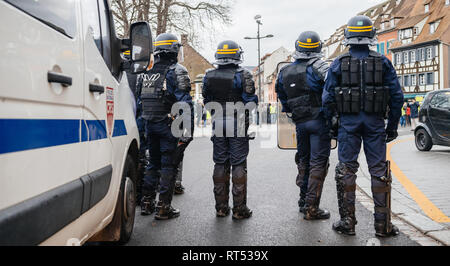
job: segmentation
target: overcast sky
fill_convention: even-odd
[[[262,40],[262,55],[269,53],[283,46],[293,52],[295,41],[302,31],[311,30],[318,32],[322,39],[326,39],[339,27],[347,23],[350,18],[358,13],[384,1],[385,0],[269,0],[236,0],[233,12],[233,25],[226,28],[224,34],[217,34],[215,38],[218,42],[228,39],[232,39],[238,42],[244,48],[244,65],[257,66],[257,40],[244,40],[244,36],[256,37],[257,26],[253,16],[258,14],[262,15],[262,22],[261,35],[274,34],[274,38]],[[214,61],[214,46],[208,42],[205,42],[205,46],[199,50],[206,58],[212,62]]]

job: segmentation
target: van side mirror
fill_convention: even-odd
[[[149,24],[146,22],[136,22],[131,25],[130,30],[131,56],[131,72],[134,74],[139,74],[145,72],[148,68],[152,66],[153,62],[153,40],[151,30]]]

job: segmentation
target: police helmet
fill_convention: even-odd
[[[376,29],[374,28],[373,23],[369,17],[361,15],[351,18],[348,23],[344,33],[345,37],[344,44],[347,45],[352,45],[356,44],[365,45],[374,45],[377,43],[376,38]]]
[[[312,31],[306,31],[302,33],[301,33],[299,37],[296,41],[295,46],[296,51],[293,57],[296,59],[308,59],[316,57],[322,57],[321,51],[322,49],[322,43],[320,39],[320,37],[316,32]]]
[[[163,53],[169,53],[178,54],[181,46],[180,42],[179,42],[177,37],[173,34],[168,33],[165,33],[158,35],[154,43],[155,51],[154,49],[154,54],[157,55]]]
[[[216,60],[215,64],[220,65],[235,64],[237,65],[242,63],[243,62],[242,58],[243,50],[236,42],[229,40],[220,43],[215,54],[215,58]]]
[[[127,50],[123,52],[123,55],[125,59],[130,60],[131,60],[131,54],[130,50]]]

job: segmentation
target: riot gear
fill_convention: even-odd
[[[355,212],[356,188],[356,173],[359,167],[358,156],[363,143],[371,180],[373,197],[375,208],[374,213],[376,236],[393,236],[398,234],[398,229],[390,223],[390,217],[391,207],[388,201],[391,189],[390,184],[384,181],[387,167],[386,158],[386,140],[391,140],[395,138],[403,102],[403,93],[398,80],[397,73],[388,58],[370,50],[368,46],[375,42],[375,30],[370,19],[364,16],[357,16],[349,21],[345,34],[346,39],[345,44],[350,46],[349,53],[342,55],[333,62],[328,73],[323,98],[323,105],[330,110],[329,116],[339,117],[338,126],[338,146],[339,163],[336,169],[336,177],[337,191],[340,220],[333,224],[333,230],[348,235],[354,235],[356,222]],[[337,129],[333,128],[331,134],[336,134]],[[384,118],[388,118],[388,122],[386,127]]]
[[[215,64],[219,65],[223,65],[232,64],[238,65],[242,63],[242,57],[243,51],[241,47],[235,42],[230,40],[226,41],[224,41],[219,44],[217,50],[215,54],[215,58],[216,60]]]
[[[376,37],[376,31],[370,18],[366,16],[360,15],[358,16],[352,17],[348,23],[344,33],[345,36],[344,45],[376,45],[377,41],[375,35]]]
[[[229,205],[230,191],[230,180],[233,184],[232,190],[233,200],[233,219],[243,219],[250,218],[252,214],[251,210],[247,206],[247,157],[249,153],[249,137],[247,132],[249,124],[249,114],[246,109],[245,115],[235,111],[231,113],[227,112],[227,103],[235,104],[253,102],[258,104],[258,99],[255,93],[254,81],[250,72],[238,66],[242,61],[242,51],[238,44],[232,41],[225,41],[219,44],[215,56],[218,68],[207,71],[204,78],[203,91],[204,103],[216,102],[222,105],[223,116],[214,115],[213,124],[213,135],[212,140],[214,147],[213,159],[215,164],[213,175],[216,217],[227,217],[230,213],[231,209]],[[224,137],[218,130],[218,127],[227,133]],[[241,122],[245,122],[245,131],[243,126],[242,128]],[[241,132],[246,133],[241,136]],[[232,128],[229,127],[233,124]]]
[[[238,72],[236,68],[225,68],[221,69],[217,69],[213,70],[207,72],[206,76],[209,82],[215,85],[211,89],[212,100],[223,104],[229,102],[234,103],[242,101],[242,97],[240,93],[234,90],[234,78],[237,72]]]
[[[294,59],[304,59],[319,58],[323,57],[322,52],[321,54],[322,47],[322,43],[320,37],[316,32],[311,31],[307,31],[302,33],[296,41],[295,46],[296,51],[293,55]]]
[[[306,81],[307,77],[306,71],[307,65],[306,61],[298,64],[288,66],[283,69],[283,77],[284,89],[287,95],[287,104],[292,112],[292,118],[296,123],[314,119],[319,115],[321,106],[321,96],[316,93],[309,88]]]
[[[154,202],[159,183],[159,200],[156,208],[157,214],[154,219],[164,220],[178,217],[180,212],[172,207],[171,204],[175,187],[178,164],[174,164],[180,157],[179,150],[177,154],[177,146],[178,140],[173,134],[171,130],[171,125],[173,121],[171,114],[172,108],[174,104],[181,101],[186,103],[192,108],[192,98],[189,93],[191,89],[189,76],[186,69],[177,63],[177,54],[180,46],[175,36],[171,34],[162,34],[155,40],[155,54],[157,54],[155,64],[152,69],[147,71],[140,75],[137,87],[138,95],[142,101],[143,111],[142,117],[146,120],[145,125],[146,139],[150,155],[144,178],[143,191],[144,200],[142,203],[142,215],[150,214],[154,209]],[[193,134],[193,127],[185,130],[191,130],[191,137]],[[191,112],[191,121],[193,121],[193,112]]]
[[[356,114],[361,111],[378,114],[384,117],[387,113],[389,100],[389,88],[385,87],[383,83],[383,64],[381,55],[375,52],[371,51],[368,58],[359,60],[353,57],[348,53],[340,57],[341,65],[341,78],[338,85],[335,89],[337,112],[340,114]]]
[[[167,118],[171,111],[172,105],[167,101],[169,97],[166,93],[166,86],[165,82],[167,73],[170,68],[170,64],[157,64],[148,72],[140,75],[140,79],[142,84],[140,93],[141,97],[143,112],[142,116],[145,120],[156,122],[161,121]]]
[[[327,125],[322,108],[322,95],[323,89],[329,66],[320,59],[322,44],[318,33],[307,31],[302,33],[295,43],[296,54],[294,54],[295,62],[281,69],[277,80],[276,91],[283,107],[283,112],[292,113],[292,119],[296,124],[297,146],[297,153],[295,157],[298,171],[296,183],[300,190],[300,198],[298,202],[300,212],[304,213],[304,219],[311,220],[330,219],[330,213],[319,208],[324,181],[327,175],[331,145],[330,139],[328,135]]]
[[[155,50],[154,51],[154,55],[162,54],[162,53],[178,55],[181,45],[179,42],[177,37],[173,34],[168,33],[165,33],[158,35],[154,43]]]

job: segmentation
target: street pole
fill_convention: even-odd
[[[259,100],[260,102],[262,98],[261,97],[262,86],[261,77],[261,48],[260,41],[261,43],[260,31],[260,22],[257,22],[258,28],[257,34],[258,46],[258,86],[259,90],[258,94]],[[260,121],[261,123],[261,120]]]
[[[243,39],[249,40],[256,39],[258,42],[258,91],[258,95],[259,101],[261,104],[262,94],[262,90],[261,69],[261,39],[275,37],[271,34],[261,37],[260,32],[260,25],[262,25],[261,18],[263,18],[259,15],[256,15],[254,19],[256,20],[257,26],[257,36],[256,38],[252,37],[246,37]],[[259,112],[258,121],[259,119],[259,124],[261,127],[262,123],[261,119],[262,115],[262,112]],[[258,109],[257,112],[258,114]]]

